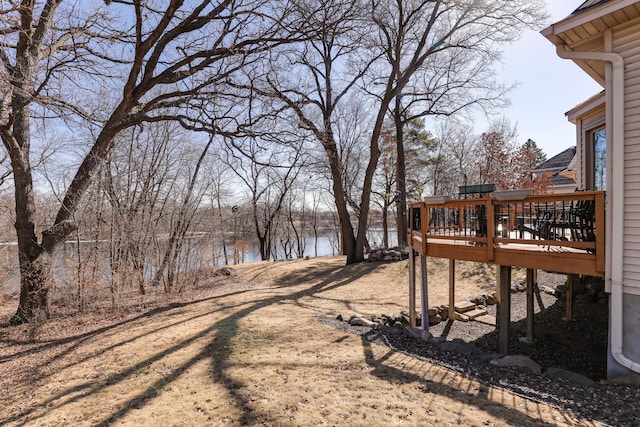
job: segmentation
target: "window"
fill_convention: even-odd
[[[593,184],[592,188],[595,190],[599,190],[606,191],[606,129],[603,127],[593,131],[591,135],[593,167]]]
[[[602,191],[606,191],[606,129],[603,125],[599,127],[595,127],[585,132],[585,172],[583,184],[585,189]]]

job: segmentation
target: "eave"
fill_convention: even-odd
[[[606,30],[626,23],[640,17],[640,3],[636,0],[611,0],[568,17],[552,25],[541,31],[544,36],[556,46],[565,46],[568,50],[584,52],[605,52],[604,34]],[[603,87],[605,86],[605,63],[601,61],[590,61],[576,60],[575,63]]]

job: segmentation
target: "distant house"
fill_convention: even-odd
[[[572,60],[605,89],[573,109],[566,115],[576,126],[577,133],[576,168],[577,185],[581,189],[606,190],[606,243],[605,281],[610,300],[608,377],[612,378],[632,371],[640,373],[640,0],[589,0],[580,5],[570,16],[544,29],[542,33],[556,48],[558,56]]]
[[[537,168],[532,171],[535,175],[547,175],[549,178],[548,192],[552,194],[573,192],[577,189],[576,174],[576,167],[577,163],[576,156],[576,147],[570,147],[540,164]]]

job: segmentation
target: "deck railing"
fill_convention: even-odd
[[[515,249],[555,253],[568,253],[589,255],[593,260],[597,271],[604,272],[604,255],[605,205],[603,192],[577,192],[566,194],[540,195],[529,196],[521,200],[498,200],[494,197],[474,199],[461,199],[433,202],[418,202],[410,205],[410,241],[413,248],[429,255],[428,244],[458,245],[458,252],[466,250],[460,247],[484,248],[487,262],[494,262],[496,249]],[[477,259],[479,255],[475,252],[470,258]],[[466,259],[462,254],[459,259]],[[518,265],[515,259],[513,265]]]

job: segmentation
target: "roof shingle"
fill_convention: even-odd
[[[544,170],[558,170],[567,168],[575,156],[576,152],[576,146],[569,148],[558,154],[552,157],[539,165],[535,170],[539,171]]]
[[[594,7],[598,5],[606,2],[610,0],[587,0],[574,11],[573,11],[571,15],[576,15],[590,8]]]

